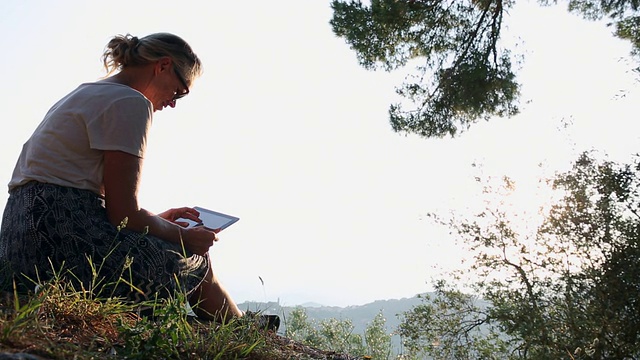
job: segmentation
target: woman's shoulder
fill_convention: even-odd
[[[134,105],[143,109],[152,108],[151,102],[140,92],[128,86],[111,82],[99,81],[97,82],[89,82],[81,84],[64,99],[62,100],[72,106],[78,105],[84,108],[100,108],[104,109],[120,105],[129,107]]]
[[[98,81],[94,82],[89,82],[81,84],[77,89],[77,91],[95,93],[95,94],[106,95],[120,96],[127,97],[139,97],[146,98],[143,94],[136,90],[126,85],[121,84],[112,82],[102,81]]]

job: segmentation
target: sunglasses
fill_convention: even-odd
[[[174,66],[174,71],[177,77],[180,81],[182,85],[184,90],[182,92],[178,92],[178,89],[173,97],[173,101],[180,99],[189,94],[189,89],[188,87],[185,79],[180,73]]]

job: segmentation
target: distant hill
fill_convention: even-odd
[[[297,306],[282,306],[276,302],[246,302],[238,304],[241,310],[259,311],[269,314],[276,314],[280,316],[282,320],[282,325],[279,331],[282,335],[285,332],[287,319],[292,310],[300,307],[304,308],[309,320],[317,323],[326,319],[336,319],[341,320],[350,319],[354,326],[354,333],[363,335],[366,328],[377,315],[381,312],[386,320],[386,327],[387,333],[395,332],[401,321],[400,315],[410,310],[417,305],[422,303],[423,299],[416,297],[407,298],[375,301],[364,305],[342,307],[328,306],[324,306],[314,303],[309,303]],[[396,335],[391,338],[396,351],[400,349],[401,344],[399,336]]]
[[[312,302],[309,302],[299,305],[305,308],[314,308],[323,307],[323,305],[318,303]]]

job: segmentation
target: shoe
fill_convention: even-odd
[[[280,319],[278,315],[259,315],[258,320],[258,324],[261,328],[275,332],[277,332],[279,328],[280,324]]]
[[[259,328],[276,332],[278,331],[280,324],[280,317],[277,315],[267,315],[246,311],[245,316],[249,317],[255,320],[255,322]]]

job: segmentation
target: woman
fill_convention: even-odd
[[[184,291],[189,297],[192,307],[198,316],[223,321],[243,315],[213,273],[208,251],[217,239],[216,234],[203,227],[184,228],[178,218],[198,220],[199,212],[187,207],[174,209],[155,215],[139,206],[137,196],[148,131],[151,125],[153,112],[175,107],[177,101],[189,93],[189,87],[202,72],[200,60],[184,40],[173,34],[157,33],[139,39],[131,35],[114,37],[107,45],[102,58],[108,77],[96,82],[82,84],[54,105],[23,148],[9,184],[9,198],[4,212],[0,234],[0,261],[6,272],[5,281],[15,279],[22,289],[32,290],[35,284],[51,279],[57,273],[86,290],[90,289],[100,296],[116,296],[135,301],[171,296],[176,291]],[[126,227],[119,226],[126,218]],[[99,269],[98,277],[92,274]]]

